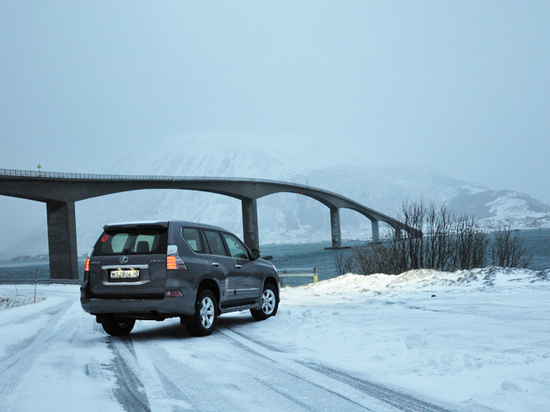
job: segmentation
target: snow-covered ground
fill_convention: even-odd
[[[80,308],[78,287],[74,285],[38,285],[38,296],[42,301],[0,310],[0,411],[104,411],[269,410],[274,411],[335,410],[412,411],[550,411],[550,273],[489,268],[475,271],[444,273],[424,270],[408,272],[399,276],[376,275],[365,277],[350,274],[307,286],[283,289],[280,310],[276,317],[255,323],[247,312],[221,316],[217,332],[207,338],[191,338],[177,320],[138,323],[128,338],[111,338]],[[18,295],[32,298],[35,287],[18,285]],[[14,285],[0,285],[0,296],[15,295]]]

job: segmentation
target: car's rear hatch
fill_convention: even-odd
[[[105,226],[104,231],[97,242],[90,258],[89,273],[89,292],[91,298],[126,299],[163,299],[165,291],[166,275],[167,223],[156,223],[152,224],[126,224]]]

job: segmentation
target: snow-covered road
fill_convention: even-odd
[[[176,319],[162,322],[138,322],[129,337],[117,338],[108,336],[80,306],[78,287],[73,285],[38,286],[38,296],[46,298],[38,303],[0,310],[0,411],[256,411],[260,410],[281,411],[542,411],[550,410],[550,282],[529,271],[491,271],[448,274],[418,270],[396,277],[381,275],[370,277],[348,275],[314,285],[283,289],[280,312],[276,317],[257,324],[247,312],[221,316],[217,331],[210,337],[192,338]],[[0,296],[14,295],[14,285],[0,285]],[[33,287],[18,285],[18,295],[33,296]]]

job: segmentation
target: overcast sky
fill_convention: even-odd
[[[323,145],[339,145],[372,161],[426,165],[446,175],[499,189],[520,190],[550,204],[550,1],[381,1],[300,2],[296,1],[140,1],[57,1],[25,2],[4,0],[0,1],[0,168],[35,169],[39,163],[48,171],[111,173],[110,165],[120,154],[139,143],[189,133],[269,131],[318,135]]]

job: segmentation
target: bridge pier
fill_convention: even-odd
[[[245,244],[251,249],[259,249],[259,238],[257,206],[257,199],[245,198],[240,201],[242,201],[243,239]]]
[[[372,236],[372,241],[375,242],[379,242],[379,221],[377,220],[371,220]]]
[[[341,248],[342,243],[341,242],[341,232],[340,219],[339,208],[331,207],[330,210],[331,228],[331,232],[332,248]]]
[[[399,227],[394,227],[395,233],[395,237],[397,240],[401,240],[402,239],[402,235],[401,230]]]
[[[49,251],[50,279],[79,279],[78,269],[75,206],[74,202],[47,201],[47,210],[48,242]]]

